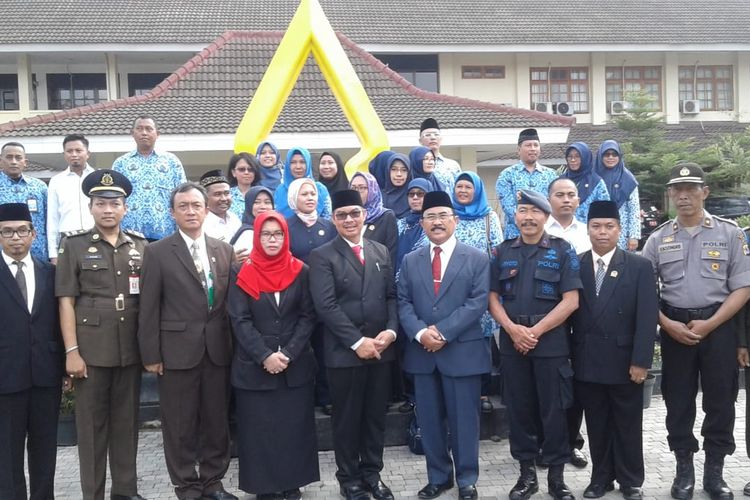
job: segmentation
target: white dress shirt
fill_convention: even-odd
[[[178,231],[187,245],[189,254],[192,256],[193,249],[192,248],[194,242],[197,242],[199,246],[198,252],[205,275],[207,288],[210,290],[213,284],[212,277],[211,268],[207,251],[205,236],[203,233],[195,240],[192,239],[181,230]]]
[[[453,234],[444,244],[437,245],[430,241],[430,257],[431,263],[435,255],[434,251],[435,247],[439,246],[441,250],[440,256],[441,260],[441,270],[440,274],[441,278],[441,284],[447,268],[448,264],[457,244],[457,240]],[[428,329],[426,327],[415,334],[415,338],[419,343],[423,333]]]
[[[594,275],[595,277],[598,265],[597,261],[600,257],[604,263],[605,271],[608,269],[611,260],[617,248],[616,247],[604,255],[600,256],[592,249],[592,259]]]
[[[242,224],[238,216],[231,211],[227,211],[225,218],[221,218],[209,211],[204,221],[203,228],[204,233],[209,236],[228,243],[240,228]]]
[[[20,261],[24,263],[23,270],[26,282],[27,306],[30,313],[34,302],[35,292],[35,275],[34,264],[30,252]],[[16,275],[19,267],[12,263],[16,261],[3,251],[2,252],[3,259],[8,266],[14,279]]]
[[[48,186],[47,215],[47,237],[49,257],[56,259],[59,245],[60,234],[64,232],[88,229],[94,227],[94,220],[89,209],[89,199],[82,191],[82,182],[95,169],[87,164],[80,175],[71,171],[69,167],[51,178]]]
[[[545,226],[545,231],[550,235],[562,238],[572,245],[578,255],[591,249],[591,242],[587,230],[587,226],[574,217],[572,223],[568,226],[564,228],[554,217],[550,216]]]

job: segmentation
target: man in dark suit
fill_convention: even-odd
[[[428,484],[418,492],[419,498],[428,499],[434,498],[453,486],[454,464],[460,499],[477,499],[476,483],[479,472],[478,464],[480,407],[477,403],[481,390],[481,375],[491,370],[490,340],[484,337],[480,321],[482,314],[487,310],[490,277],[489,260],[485,253],[457,241],[454,235],[457,222],[449,195],[441,190],[425,194],[421,224],[431,244],[408,254],[401,265],[398,292],[400,321],[409,341],[405,347],[404,370],[414,375],[416,401],[428,471]]]
[[[576,394],[584,407],[592,461],[592,480],[584,492],[584,498],[598,498],[614,488],[613,480],[617,480],[624,498],[631,500],[641,500],[641,487],[644,480],[644,466],[642,446],[642,413],[643,383],[651,366],[658,318],[658,304],[655,279],[649,260],[616,247],[621,230],[617,205],[610,201],[595,201],[590,206],[587,226],[593,249],[581,255],[581,279],[583,286],[579,308],[572,314],[572,339]]]
[[[32,224],[31,214],[26,203],[10,203],[0,205],[0,244],[2,251],[0,262],[0,316],[4,322],[0,332],[0,498],[10,500],[46,500],[54,497],[57,425],[63,375],[63,352],[57,316],[57,303],[54,292],[54,269],[52,265],[32,257],[29,252],[32,242],[37,236]],[[30,489],[28,497],[24,472],[24,448],[28,438],[28,466]]]
[[[332,195],[333,221],[339,236],[312,251],[309,258],[311,290],[316,311],[324,323],[325,359],[333,407],[332,421],[334,448],[341,493],[347,499],[366,499],[370,492],[377,500],[393,498],[392,492],[380,479],[384,443],[385,417],[391,384],[391,363],[396,357],[395,349],[389,346],[395,341],[398,322],[394,278],[390,256],[384,245],[362,238],[362,229],[366,215],[359,193],[353,190],[343,190]]]
[[[178,498],[225,500],[238,498],[224,491],[221,481],[229,465],[229,431],[228,426],[229,370],[232,354],[230,327],[225,302],[233,253],[231,245],[203,235],[202,225],[207,213],[207,194],[201,186],[188,182],[177,187],[171,195],[171,212],[178,227],[178,232],[146,247],[141,274],[141,302],[138,336],[142,360],[147,371],[159,374],[160,403],[165,455],[168,470]]]

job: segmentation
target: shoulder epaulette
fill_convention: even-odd
[[[714,219],[739,227],[736,221],[731,219],[725,218],[720,217],[715,215],[711,215]]]
[[[145,239],[146,239],[145,235],[140,232],[130,229],[124,229],[123,232],[131,236],[134,236],[138,238]]]
[[[91,230],[85,229],[79,229],[81,230],[67,231],[62,233],[63,238],[64,237],[72,237],[82,235],[87,233]]]
[[[672,223],[674,221],[669,219],[667,220],[658,226],[653,230],[651,234],[652,234],[661,229],[665,226]]]

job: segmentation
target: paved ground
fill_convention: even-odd
[[[674,460],[668,449],[664,425],[665,409],[662,398],[655,395],[651,406],[644,414],[644,444],[646,467],[645,497],[651,499],[667,499],[674,471]],[[516,481],[518,472],[517,463],[510,457],[507,439],[497,443],[483,440],[480,447],[480,478],[477,486],[481,498],[507,498],[507,493]],[[149,500],[175,499],[164,463],[161,436],[159,431],[141,431],[139,448],[139,492]],[[396,498],[416,498],[416,492],[427,482],[423,457],[412,455],[405,446],[386,449],[383,479],[393,490]],[[737,497],[742,498],[742,488],[750,479],[750,464],[744,446],[745,412],[745,392],[741,390],[738,404],[735,431],[737,450],[734,456],[726,458],[725,478]],[[59,448],[56,487],[57,499],[72,500],[80,498],[76,447]],[[304,498],[340,498],[334,476],[335,466],[332,452],[321,452],[320,457],[321,481],[304,488]],[[566,471],[566,480],[578,498],[582,498],[582,493],[588,482],[591,467],[579,471],[569,466]],[[252,495],[242,495],[237,486],[238,482],[237,461],[233,458],[224,483],[226,488],[244,500],[252,499]],[[696,458],[696,474],[698,481],[695,498],[709,498],[699,489],[701,484],[703,455],[699,453]],[[543,471],[540,480],[542,488],[533,498],[547,498],[545,476]],[[456,498],[456,489],[444,494],[441,498]],[[606,495],[607,499],[622,498],[616,491]],[[702,418],[699,405],[699,415],[696,430],[697,436]]]

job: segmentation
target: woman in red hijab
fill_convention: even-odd
[[[254,225],[254,241],[250,256],[238,271],[229,292],[228,304],[235,342],[231,373],[231,381],[235,394],[238,428],[239,486],[243,491],[256,494],[260,500],[298,499],[301,495],[299,488],[319,480],[319,473],[314,415],[314,398],[313,387],[316,364],[309,342],[315,323],[315,315],[308,283],[309,269],[303,262],[292,256],[286,222],[281,214],[271,211],[257,215]]]

